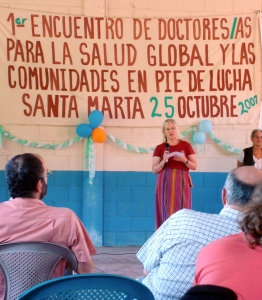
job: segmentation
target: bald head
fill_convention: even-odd
[[[244,167],[240,167],[232,171],[235,175],[238,180],[244,183],[252,185],[256,185],[262,182],[262,171],[252,166],[242,166]]]
[[[257,185],[262,182],[262,171],[252,166],[242,166],[230,172],[227,177],[224,187],[225,193],[225,201],[227,205],[230,205],[240,209],[245,206],[251,202],[251,197]],[[262,198],[261,201],[262,203]]]

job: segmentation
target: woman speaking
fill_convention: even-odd
[[[192,182],[189,174],[189,170],[196,170],[197,165],[194,151],[190,143],[179,139],[179,131],[175,121],[172,119],[168,119],[163,122],[162,129],[164,143],[156,146],[153,155],[153,160],[152,167],[153,173],[157,175],[155,198],[156,229],[158,229],[166,219],[175,212],[183,208],[192,209],[192,197],[191,192]]]

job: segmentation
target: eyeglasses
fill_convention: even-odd
[[[175,130],[176,128],[177,127],[173,127],[169,128],[165,128],[165,130],[169,132],[171,130]]]
[[[47,169],[46,177],[49,178],[52,176],[52,171]]]

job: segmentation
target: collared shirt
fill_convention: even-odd
[[[86,262],[90,260],[92,254],[96,254],[96,250],[87,232],[82,223],[72,210],[65,208],[52,207],[45,205],[43,201],[36,199],[16,198],[0,203],[0,243],[18,242],[23,241],[53,242],[69,248],[73,251],[76,257],[79,262]],[[61,264],[59,269],[56,267],[54,277],[63,275],[63,268]]]
[[[162,226],[156,231],[142,247],[137,254],[137,258],[143,263],[144,267],[149,273],[143,281],[143,282],[154,294],[156,300],[171,300],[180,299],[185,292],[192,286],[194,276],[196,260],[198,253],[204,246],[212,241],[222,237],[240,232],[238,228],[237,221],[238,211],[231,208],[223,208],[219,215],[215,214],[210,214],[184,209],[177,212],[164,222]]]
[[[238,296],[238,300],[248,300],[261,299],[261,283],[260,279],[262,266],[262,262],[261,258],[262,254],[262,249],[260,245],[253,245],[255,248],[250,248],[245,241],[244,234],[240,233],[222,238],[212,242],[203,248],[198,255],[196,266],[196,271],[194,283],[199,285],[204,284],[211,284],[226,287],[234,291]]]

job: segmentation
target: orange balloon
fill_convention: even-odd
[[[99,143],[103,143],[106,139],[106,133],[103,129],[99,128],[95,128],[92,132],[91,136],[92,136],[93,141]]]

